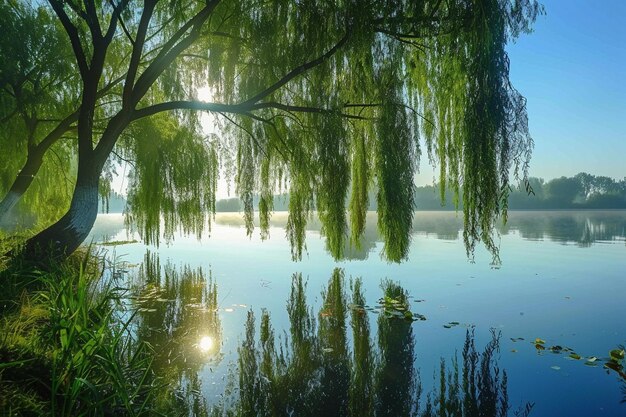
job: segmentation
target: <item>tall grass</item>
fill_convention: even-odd
[[[95,256],[91,249],[81,255],[75,256],[63,264],[54,266],[51,272],[34,271],[27,279],[36,279],[36,291],[24,292],[14,302],[19,308],[6,311],[0,323],[0,415],[99,416],[116,415],[131,416],[154,415],[152,407],[158,386],[151,370],[151,353],[148,345],[137,341],[128,328],[134,316],[121,313],[121,302],[127,291],[116,284],[115,264],[105,267],[104,257]],[[25,389],[14,390],[19,385]],[[12,272],[15,281],[19,278]]]

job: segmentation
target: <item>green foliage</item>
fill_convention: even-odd
[[[19,310],[2,316],[2,338],[0,342],[0,351],[9,366],[0,373],[0,390],[11,402],[12,412],[21,415],[38,414],[67,416],[82,415],[152,415],[154,408],[152,403],[157,393],[155,381],[152,374],[150,352],[147,344],[137,342],[128,327],[132,318],[119,315],[119,301],[125,294],[124,290],[115,286],[116,269],[106,270],[109,275],[104,282],[99,281],[103,275],[102,260],[87,252],[80,258],[76,256],[50,273],[38,273],[40,291],[30,295],[24,294]],[[31,387],[20,397],[11,391],[10,386],[18,381]]]
[[[78,179],[101,175],[100,193],[107,195],[114,162],[131,161],[134,169],[129,199],[129,217],[149,244],[171,239],[176,228],[201,235],[215,208],[215,187],[220,169],[233,179],[242,202],[247,232],[253,233],[253,198],[260,195],[259,212],[262,238],[267,236],[274,192],[286,188],[290,194],[287,233],[295,260],[305,251],[305,228],[313,208],[317,210],[330,253],[338,259],[345,255],[346,240],[358,248],[364,232],[369,189],[377,185],[378,226],[384,239],[384,257],[399,263],[408,256],[415,195],[413,179],[418,167],[421,140],[432,161],[440,164],[442,199],[447,188],[453,189],[455,204],[462,198],[465,222],[464,239],[469,255],[480,240],[497,256],[497,249],[492,235],[496,220],[506,217],[510,170],[525,181],[532,142],[529,136],[524,98],[510,85],[506,44],[529,29],[542,9],[535,0],[514,1],[502,0],[391,2],[377,0],[334,2],[321,1],[231,0],[200,2],[189,0],[140,4],[130,1],[122,10],[105,1],[86,6],[72,0],[64,7],[55,0],[50,4],[70,37],[78,71],[70,71],[70,85],[81,85],[80,95],[58,92],[67,109],[83,109],[78,118]],[[205,134],[198,111],[210,111],[219,134]],[[211,91],[210,104],[198,101],[195,92],[202,87]],[[42,13],[52,14],[48,7],[41,6]],[[68,113],[58,111],[56,120]],[[349,200],[349,217],[344,210]]]
[[[179,226],[185,234],[193,233],[200,237],[206,228],[207,215],[215,213],[215,195],[217,183],[219,162],[216,149],[209,144],[205,143],[202,137],[181,125],[177,119],[167,114],[137,122],[133,130],[135,136],[133,153],[136,161],[129,188],[128,203],[130,214],[127,219],[128,224],[136,224],[140,226],[139,231],[146,244],[158,244],[161,237],[171,240]]]
[[[0,6],[0,24],[3,34],[0,44],[0,96],[0,147],[3,151],[0,155],[0,196],[4,197],[15,180],[32,172],[20,172],[28,155],[38,153],[37,149],[51,129],[63,118],[74,111],[72,107],[79,96],[78,88],[71,75],[75,70],[69,43],[60,24],[46,7],[25,2],[4,1]],[[37,177],[18,205],[19,210],[12,212],[12,218],[4,221],[8,224],[34,225],[37,221],[40,229],[55,220],[67,210],[74,180],[75,166],[71,159],[73,148],[68,141],[57,143],[45,154],[38,157],[44,161]]]
[[[626,208],[626,180],[617,180],[607,177],[594,175],[582,172],[572,177],[564,177],[556,178],[546,182],[542,179],[536,178],[529,178],[529,190],[514,190],[509,198],[511,208],[531,208],[538,209],[545,208],[556,209],[560,208],[599,209]]]

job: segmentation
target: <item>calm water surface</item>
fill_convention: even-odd
[[[418,369],[424,395],[438,387],[441,358],[450,366],[455,355],[462,369],[462,357],[468,329],[479,353],[492,341],[492,332],[500,334],[499,349],[491,363],[507,375],[508,401],[512,410],[533,402],[532,416],[626,416],[626,385],[623,369],[607,369],[611,351],[626,343],[626,211],[552,211],[548,212],[511,212],[508,224],[500,230],[501,267],[491,267],[491,255],[479,248],[473,263],[468,260],[460,235],[461,220],[452,212],[417,212],[410,258],[402,264],[390,264],[380,258],[381,243],[375,230],[375,219],[372,214],[361,250],[348,249],[350,260],[336,262],[327,253],[317,225],[313,221],[307,237],[307,253],[301,262],[292,262],[289,245],[284,236],[285,214],[275,213],[269,240],[261,242],[257,234],[249,239],[238,214],[218,214],[209,237],[177,237],[175,241],[157,248],[135,243],[105,248],[127,264],[127,276],[139,296],[132,304],[139,309],[136,333],[155,347],[157,368],[184,386],[182,395],[193,395],[210,406],[234,404],[239,396],[239,359],[256,355],[262,367],[259,325],[264,311],[269,315],[277,346],[288,341],[284,349],[288,364],[309,358],[333,386],[318,390],[323,402],[324,392],[341,392],[341,381],[355,376],[355,363],[373,363],[371,395],[379,401],[414,402]],[[94,240],[125,240],[137,237],[124,229],[121,214],[100,215],[92,235]],[[410,297],[406,300],[415,321],[394,318],[405,312],[379,304],[390,284],[380,287],[386,279],[396,283]],[[316,322],[304,331],[316,337],[314,352],[302,353],[289,329],[303,315]],[[250,310],[255,315],[256,344],[245,349],[245,325]],[[307,303],[300,317],[294,316],[295,294],[299,277],[307,286],[300,291]],[[407,391],[407,395],[385,400],[383,385],[396,383],[393,393]],[[364,302],[354,302],[354,283],[360,277]],[[361,339],[369,340],[367,353],[355,348]],[[385,379],[385,372],[400,372],[394,383]],[[333,297],[336,282],[344,282],[339,296]],[[414,371],[401,371],[412,362]]]

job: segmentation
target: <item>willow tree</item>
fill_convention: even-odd
[[[44,9],[34,10],[27,5],[3,1],[0,5],[0,25],[3,35],[0,41],[0,113],[1,128],[0,133],[0,167],[0,225],[7,222],[7,215],[29,189],[21,208],[36,207],[48,202],[47,216],[42,221],[54,221],[68,206],[70,193],[67,187],[58,187],[66,180],[65,175],[71,164],[72,142],[60,139],[72,134],[72,125],[76,120],[77,114],[73,108],[80,96],[79,86],[71,74],[73,70],[71,49],[60,24]]]
[[[378,225],[385,243],[384,256],[395,261],[407,258],[413,213],[413,183],[422,141],[432,159],[441,167],[441,188],[453,188],[463,199],[465,245],[470,253],[480,239],[495,253],[492,232],[495,221],[505,212],[511,174],[525,178],[532,141],[528,133],[525,101],[510,83],[506,43],[528,30],[541,8],[534,0],[434,0],[412,1],[359,0],[337,1],[135,0],[49,0],[47,7],[62,26],[73,53],[81,93],[76,101],[77,176],[68,213],[27,242],[27,254],[44,248],[62,256],[72,251],[83,241],[95,220],[102,172],[108,162],[118,157],[130,161],[135,170],[129,194],[130,216],[148,243],[171,237],[176,228],[201,235],[214,210],[216,181],[220,167],[234,176],[237,193],[242,197],[248,231],[252,233],[253,195],[260,195],[259,212],[262,236],[267,235],[274,191],[284,186],[290,193],[287,233],[295,259],[303,253],[306,221],[316,209],[333,256],[341,257],[346,239],[357,245],[365,226],[368,188],[377,185]],[[219,136],[204,134],[199,113],[211,112],[221,127]],[[211,100],[200,101],[195,93],[203,86],[213,93]]]

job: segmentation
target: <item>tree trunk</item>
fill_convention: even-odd
[[[8,192],[0,202],[0,230],[8,229],[12,228],[9,213],[15,206],[26,191],[33,181],[43,162],[43,152],[36,151],[29,153],[26,162],[18,174]]]
[[[100,171],[92,166],[85,168],[86,163],[79,165],[77,181],[72,198],[69,210],[61,219],[32,238],[28,240],[24,249],[22,258],[26,261],[45,265],[49,261],[57,261],[62,260],[78,248],[88,235],[96,219],[98,211],[98,191]]]
[[[120,134],[130,122],[132,114],[127,111],[114,116],[108,124],[95,150],[91,148],[91,129],[89,125],[84,135],[88,140],[81,141],[81,132],[79,128],[79,157],[76,184],[68,212],[58,221],[27,241],[21,257],[25,261],[38,264],[44,268],[50,263],[63,260],[78,248],[86,238],[91,230],[98,214],[99,182],[103,167]]]

